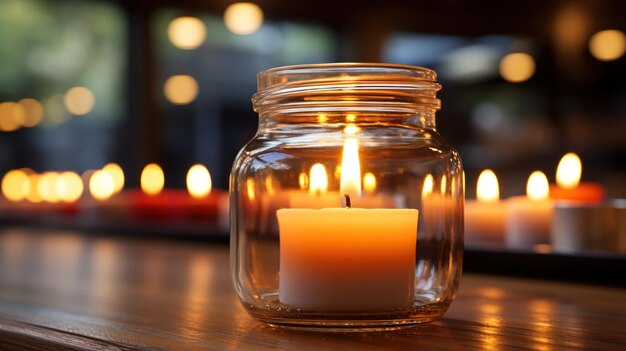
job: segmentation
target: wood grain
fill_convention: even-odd
[[[0,350],[317,350],[340,349],[378,350],[395,349],[459,350],[618,350],[626,348],[626,289],[469,274],[464,275],[458,297],[444,318],[433,323],[395,332],[363,333],[317,333],[275,329],[252,320],[240,306],[230,282],[228,248],[224,246],[184,242],[99,236],[73,232],[16,228],[2,228],[0,232]]]

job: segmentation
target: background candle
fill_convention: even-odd
[[[506,208],[499,198],[499,189],[497,177],[493,171],[488,169],[481,172],[477,184],[477,201],[467,201],[465,204],[465,243],[469,246],[502,245],[504,241],[505,219]]]
[[[508,200],[506,206],[507,211],[506,222],[506,240],[507,246],[514,248],[519,248],[532,247],[537,244],[546,244],[550,242],[550,234],[552,225],[554,201],[548,198],[549,187],[546,175],[539,171],[535,171],[530,175],[527,185],[527,196],[523,196],[513,197]]]
[[[569,153],[564,155],[559,163],[556,174],[557,185],[550,185],[550,197],[556,200],[564,200],[591,203],[598,203],[603,201],[605,197],[605,193],[604,189],[600,184],[594,183],[580,183],[582,172],[582,164],[579,157],[573,153]]]

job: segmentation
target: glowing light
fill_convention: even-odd
[[[89,190],[92,197],[99,201],[105,201],[109,199],[114,193],[114,189],[115,187],[113,177],[107,172],[100,170],[93,173],[89,180]]]
[[[83,191],[83,186],[82,181],[80,177],[77,173],[73,172],[63,172],[56,178],[56,187],[55,185],[56,194],[60,199],[61,201],[69,203],[77,201],[82,195]]]
[[[498,201],[500,196],[499,191],[499,186],[497,178],[494,172],[490,169],[486,169],[481,172],[478,179],[477,184],[477,197],[478,201],[487,202],[494,202]]]
[[[345,127],[343,131],[345,134],[352,135],[359,133],[361,129],[358,127],[353,125],[349,125]]]
[[[39,175],[35,173],[33,173],[28,176],[30,186],[29,187],[29,191],[26,197],[27,200],[33,203],[39,203],[43,201],[43,200],[40,195],[37,186],[38,188],[38,183]]]
[[[446,192],[447,182],[447,178],[445,174],[444,174],[441,179],[440,188],[440,192],[443,194],[447,193]]]
[[[188,191],[191,196],[195,198],[201,198],[207,196],[211,191],[212,187],[212,183],[210,174],[206,167],[200,164],[196,164],[191,167],[188,172],[186,178],[186,182]]]
[[[204,41],[206,37],[206,28],[203,22],[197,17],[186,16],[184,17],[179,17],[172,20],[168,26],[167,33],[169,39],[173,45],[180,49],[189,50],[199,47]]]
[[[306,189],[308,186],[309,181],[308,178],[307,174],[303,172],[302,171],[299,175],[298,180],[299,185],[301,189]]]
[[[326,193],[328,188],[328,181],[327,172],[324,166],[320,163],[316,163],[311,167],[310,174],[309,192],[312,194],[317,194]]]
[[[246,2],[232,4],[226,8],[224,15],[224,22],[229,31],[235,34],[242,35],[247,35],[255,33],[262,26],[264,18],[263,12],[259,6],[253,3]]]
[[[273,196],[275,193],[273,183],[273,179],[271,175],[268,175],[265,180],[265,181],[266,188],[268,195]]]
[[[255,198],[255,183],[253,179],[252,178],[248,178],[246,181],[246,188],[249,200],[253,201]]]
[[[574,153],[566,153],[561,159],[558,165],[556,175],[556,179],[558,186],[563,188],[570,189],[574,188],[578,186],[580,182],[582,171],[582,166],[580,158]]]
[[[528,180],[527,185],[526,192],[528,197],[533,200],[542,200],[548,198],[549,192],[549,184],[547,178],[543,172],[539,171],[534,171],[530,176]]]
[[[346,117],[346,122],[351,123],[355,122],[356,120],[356,115],[354,114],[347,114]]]
[[[524,53],[512,53],[502,58],[499,68],[501,77],[510,82],[523,82],[531,78],[535,71],[535,61],[531,55]]]
[[[167,100],[173,104],[178,105],[185,105],[194,101],[198,94],[198,83],[194,78],[188,75],[176,75],[167,79],[164,85],[164,94]]]
[[[0,104],[0,131],[4,131],[9,132],[17,130],[23,123],[25,118],[25,114],[23,108],[19,105],[13,102],[5,102]]]
[[[352,137],[347,137],[344,142],[342,161],[342,171],[340,181],[340,190],[342,195],[352,195],[361,196],[361,174],[359,156],[359,147],[357,139]]]
[[[95,104],[95,99],[94,95],[91,90],[85,87],[79,86],[70,89],[66,92],[63,98],[64,105],[67,111],[75,115],[85,115],[92,111]]]
[[[37,181],[37,191],[40,197],[45,201],[51,203],[56,203],[61,200],[57,194],[57,180],[60,174],[56,172],[45,172],[40,175]]]
[[[604,30],[594,34],[589,41],[589,49],[592,55],[597,59],[601,61],[611,61],[616,60],[623,56],[626,51],[626,35],[622,32],[618,30]]]
[[[145,194],[153,196],[159,194],[163,189],[165,180],[163,171],[160,166],[154,163],[152,163],[145,166],[142,172],[140,181],[142,190]]]
[[[108,163],[101,169],[110,174],[114,182],[114,193],[119,193],[123,189],[125,181],[125,177],[124,173],[122,169],[118,164],[114,163]]]
[[[363,181],[363,187],[366,192],[370,193],[375,191],[377,186],[377,180],[373,173],[368,172],[364,174]]]
[[[318,116],[318,122],[324,124],[322,123],[326,123],[328,119],[326,115],[327,114],[320,113]]]
[[[29,98],[25,98],[18,102],[23,109],[25,113],[25,117],[22,125],[25,127],[33,127],[39,124],[43,117],[43,108],[41,104],[37,100]]]
[[[422,197],[426,197],[432,194],[433,193],[434,183],[434,179],[432,175],[428,173],[424,179],[424,180],[422,188]]]
[[[1,186],[2,192],[5,197],[10,201],[20,201],[26,198],[30,190],[30,184],[29,180],[28,175],[25,171],[21,170],[12,170],[7,172],[2,179]]]

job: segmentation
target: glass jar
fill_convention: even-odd
[[[267,70],[258,74],[258,91],[251,100],[260,117],[258,133],[240,152],[234,163],[230,181],[231,203],[231,267],[236,290],[243,305],[254,318],[276,326],[349,330],[389,329],[431,321],[443,315],[454,298],[462,271],[464,182],[460,155],[440,137],[435,126],[435,113],[441,106],[435,94],[440,88],[434,71],[419,67],[383,64],[320,64],[282,67]]]

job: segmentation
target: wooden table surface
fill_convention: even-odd
[[[464,274],[458,296],[445,317],[437,322],[395,332],[361,333],[331,333],[299,332],[272,328],[252,320],[240,306],[230,281],[228,248],[224,245],[92,235],[66,231],[17,228],[1,228],[0,233],[0,350],[316,350],[337,349],[380,350],[384,349],[463,350],[511,350],[626,349],[626,289],[469,274]]]

